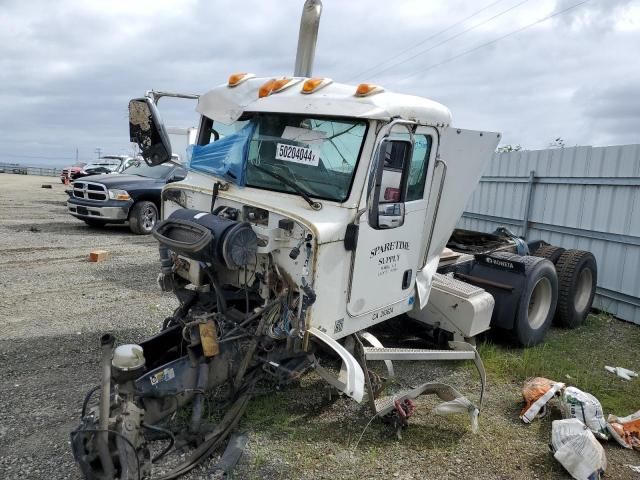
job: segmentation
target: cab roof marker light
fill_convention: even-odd
[[[332,83],[332,79],[328,78],[321,78],[315,77],[317,78],[311,78],[306,80],[303,85],[301,89],[301,93],[306,94],[310,94],[315,92],[319,90]]]
[[[255,78],[255,74],[251,73],[235,73],[230,75],[228,81],[228,87],[232,88],[237,86],[249,79]]]
[[[259,98],[263,98],[273,93],[277,93],[282,91],[289,87],[298,83],[303,80],[300,78],[283,77],[278,79],[273,78],[264,83],[259,89],[258,94]]]
[[[360,83],[357,88],[355,94],[356,97],[363,97],[375,94],[384,92],[384,88],[374,84],[364,83]]]
[[[299,78],[293,77],[295,78],[287,77],[283,77],[282,79],[276,80],[276,84],[275,84],[273,89],[273,93],[278,93],[288,88],[301,82],[304,79],[297,77]]]
[[[270,79],[262,85],[260,87],[258,91],[258,94],[259,98],[263,98],[269,95],[270,95],[273,90],[273,87],[276,81],[275,79]]]

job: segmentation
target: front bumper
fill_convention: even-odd
[[[67,202],[68,213],[76,217],[82,219],[88,219],[102,220],[114,223],[124,223],[128,218],[129,210],[134,201],[126,201],[110,200],[106,202],[95,202],[78,199],[72,197]]]

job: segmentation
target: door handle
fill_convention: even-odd
[[[412,269],[409,269],[404,272],[402,282],[402,289],[404,290],[408,288],[410,286],[412,278]]]

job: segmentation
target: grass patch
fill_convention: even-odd
[[[275,392],[270,394],[265,394],[258,396],[252,398],[249,404],[242,421],[245,426],[252,429],[261,428],[268,428],[272,427],[282,432],[287,432],[291,430],[292,425],[298,416],[291,413],[289,405],[290,401],[284,393],[280,392]]]
[[[640,328],[636,325],[630,324],[603,314],[589,316],[582,327],[574,330],[555,328],[550,330],[544,343],[530,348],[518,348],[496,341],[489,340],[480,344],[478,349],[485,365],[490,382],[503,381],[517,383],[521,383],[527,378],[539,376],[566,383],[590,393],[599,399],[606,414],[627,415],[640,409],[640,379],[625,381],[604,370],[605,365],[625,367],[640,372],[640,356],[637,349],[640,344]]]

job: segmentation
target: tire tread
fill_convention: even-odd
[[[533,256],[549,259],[552,263],[557,264],[560,257],[566,250],[564,248],[551,245],[542,245],[532,253]]]
[[[574,311],[573,308],[573,298],[571,298],[572,286],[575,276],[575,271],[579,263],[586,257],[593,257],[593,254],[587,251],[577,250],[566,250],[560,257],[556,265],[556,269],[558,276],[558,301],[556,309],[556,323],[565,327],[574,328],[578,326],[572,319]],[[592,273],[596,275],[597,271]]]

